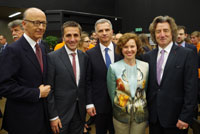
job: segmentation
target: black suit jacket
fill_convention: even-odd
[[[40,65],[35,54],[33,50],[29,44],[23,36],[19,40],[7,46],[7,47],[3,52],[1,56],[1,63],[0,67],[2,71],[0,73],[0,96],[3,96],[7,98],[3,123],[3,128],[11,133],[22,134],[38,134],[42,129],[46,127],[48,123],[46,109],[46,103],[44,99],[39,99],[40,92],[38,88],[41,84],[45,84],[46,78],[46,57],[43,46],[41,46],[43,59],[44,71],[42,74],[41,70]]]
[[[149,64],[149,77],[147,93],[147,97],[149,113],[149,117],[150,123],[155,123],[158,119],[163,127],[176,127],[177,120],[179,119],[190,124],[194,113],[194,109],[197,103],[197,62],[195,54],[190,49],[186,49],[182,47],[179,47],[174,44],[172,47],[167,60],[160,85],[158,85],[156,75],[156,69],[157,59],[158,47],[145,55],[145,57]]]
[[[96,109],[97,113],[111,113],[112,109],[112,107],[110,99],[108,93],[106,77],[107,75],[107,68],[105,63],[100,49],[100,45],[98,44],[93,48],[85,52],[88,54],[89,60],[89,64],[87,74],[87,104],[94,104]],[[114,60],[115,62],[123,58],[115,53],[114,56]],[[115,45],[114,46],[115,48]]]
[[[185,43],[185,47],[188,48],[192,49],[195,53],[197,53],[197,49],[193,44],[189,44]]]
[[[83,123],[85,122],[86,108],[86,98],[85,94],[86,86],[86,70],[87,66],[88,58],[86,54],[79,50],[76,51],[78,51],[78,55],[80,70],[80,79],[78,85],[78,87],[76,83],[72,65],[69,58],[64,46],[62,48],[56,51],[49,53],[47,57],[48,57],[48,84],[50,84],[52,89],[48,97],[48,102],[49,118],[51,119],[57,116],[61,119],[62,125],[62,126],[66,128],[69,124],[74,114],[77,103],[78,103],[80,115],[83,121]]]

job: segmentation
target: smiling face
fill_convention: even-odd
[[[165,48],[172,40],[172,34],[170,26],[168,22],[162,22],[164,23],[159,23],[156,25],[155,34],[156,41],[161,48]]]
[[[34,9],[29,9],[26,13],[26,15],[22,23],[24,28],[25,33],[32,39],[37,42],[37,41],[39,41],[37,40],[42,38],[44,33],[46,29],[46,25],[44,25],[40,23],[39,26],[37,26],[32,22],[41,22],[46,23],[47,21],[46,22],[46,17],[44,13],[44,12],[41,11],[41,10],[33,8]]]
[[[122,53],[124,57],[125,60],[131,60],[135,59],[135,57],[137,53],[137,47],[136,43],[134,39],[130,39],[122,48]]]
[[[72,51],[75,51],[77,48],[81,38],[80,36],[80,32],[78,27],[66,27],[64,30],[63,40],[68,48],[69,49]]]

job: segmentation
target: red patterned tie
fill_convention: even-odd
[[[43,65],[42,54],[41,49],[37,43],[36,42],[35,48],[36,46],[36,55],[40,65],[41,69],[42,73],[43,71]]]
[[[71,55],[73,56],[72,63],[72,65],[74,73],[75,78],[76,80],[76,58],[75,60],[76,53],[72,53]]]

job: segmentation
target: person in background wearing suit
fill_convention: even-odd
[[[186,36],[187,38],[186,30],[185,26],[177,26],[177,34],[176,45],[184,47],[191,49],[196,53],[197,53],[197,48],[192,44],[188,44],[185,42]]]
[[[24,31],[24,29],[22,25],[22,20],[17,19],[17,20],[12,21],[8,23],[8,27],[10,30],[14,41],[16,41],[23,35]]]
[[[182,47],[178,47],[175,43],[177,35],[177,27],[174,19],[168,16],[159,16],[154,19],[149,28],[152,40],[158,45],[157,48],[146,54],[145,57],[149,64],[149,80],[147,88],[147,97],[149,116],[149,130],[150,134],[187,134],[189,125],[192,121],[194,114],[194,110],[197,104],[197,59],[196,55],[192,49],[186,49]]]
[[[86,100],[85,92],[86,88],[86,71],[88,59],[86,54],[79,50],[77,50],[78,45],[81,38],[81,26],[77,23],[73,21],[68,21],[63,24],[62,29],[63,40],[65,44],[62,48],[56,51],[52,52],[48,54],[48,83],[51,85],[52,89],[48,97],[48,107],[51,127],[53,132],[56,134],[58,133],[63,134],[82,134],[84,126],[86,113],[86,107],[85,109],[86,104],[85,100]]]
[[[115,46],[116,45],[111,42],[113,33],[112,26],[111,22],[109,20],[105,19],[99,19],[95,24],[95,29],[99,42],[95,47],[85,52],[88,54],[89,60],[89,64],[87,74],[87,106],[86,106],[88,114],[91,116],[95,116],[95,118],[96,134],[107,134],[107,131],[109,131],[109,134],[114,134],[114,129],[112,119],[112,106],[111,101],[108,94],[107,83],[106,78],[107,74],[107,70],[110,64],[115,62],[121,59],[121,57],[115,53]]]
[[[0,69],[5,71],[0,71],[0,96],[3,96],[7,98],[5,109],[3,124],[3,128],[9,132],[9,134],[44,134],[48,133],[50,128],[48,124],[46,102],[45,98],[46,98],[50,90],[50,86],[46,85],[46,57],[44,51],[44,47],[37,44],[38,39],[42,37],[45,31],[46,27],[46,17],[43,11],[37,8],[29,8],[24,12],[23,21],[22,23],[25,31],[22,37],[15,42],[7,46],[7,47],[1,56],[1,63]]]
[[[6,48],[8,44],[7,45],[7,41],[4,35],[0,34],[0,43],[1,47],[0,50],[0,54],[4,49],[5,51],[5,47]]]

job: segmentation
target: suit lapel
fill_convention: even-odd
[[[166,63],[164,70],[163,75],[161,82],[161,84],[162,84],[166,77],[168,72],[170,71],[169,68],[173,63],[174,65],[174,61],[176,61],[176,49],[179,47],[174,44],[173,45],[170,52],[167,60]]]
[[[96,47],[96,52],[97,50],[96,56],[100,58],[96,61],[99,61],[99,64],[103,64],[104,65],[104,69],[107,70],[107,66],[106,65],[101,51],[100,45],[99,43]]]
[[[66,51],[65,48],[66,47],[62,47],[60,50],[61,52],[59,56],[61,60],[65,66],[66,68],[69,72],[72,77],[72,78],[76,85],[77,85],[76,82],[73,70],[73,68],[70,61],[69,56]]]
[[[156,78],[156,83],[157,81],[157,58],[158,52],[158,48],[157,48],[153,50],[152,53],[151,57],[152,59],[152,65],[151,65],[153,70],[150,70],[154,72],[150,72],[153,74],[154,74],[154,75]]]
[[[86,69],[84,67],[85,64],[84,63],[84,57],[80,51],[78,50],[77,50],[79,62],[80,73],[80,77],[79,82],[80,82],[83,74],[81,74],[85,71],[82,69]]]
[[[25,55],[37,69],[41,74],[42,74],[39,62],[37,58],[35,53],[30,45],[24,37],[23,35],[22,38],[19,40],[23,42],[21,43],[24,50]]]

